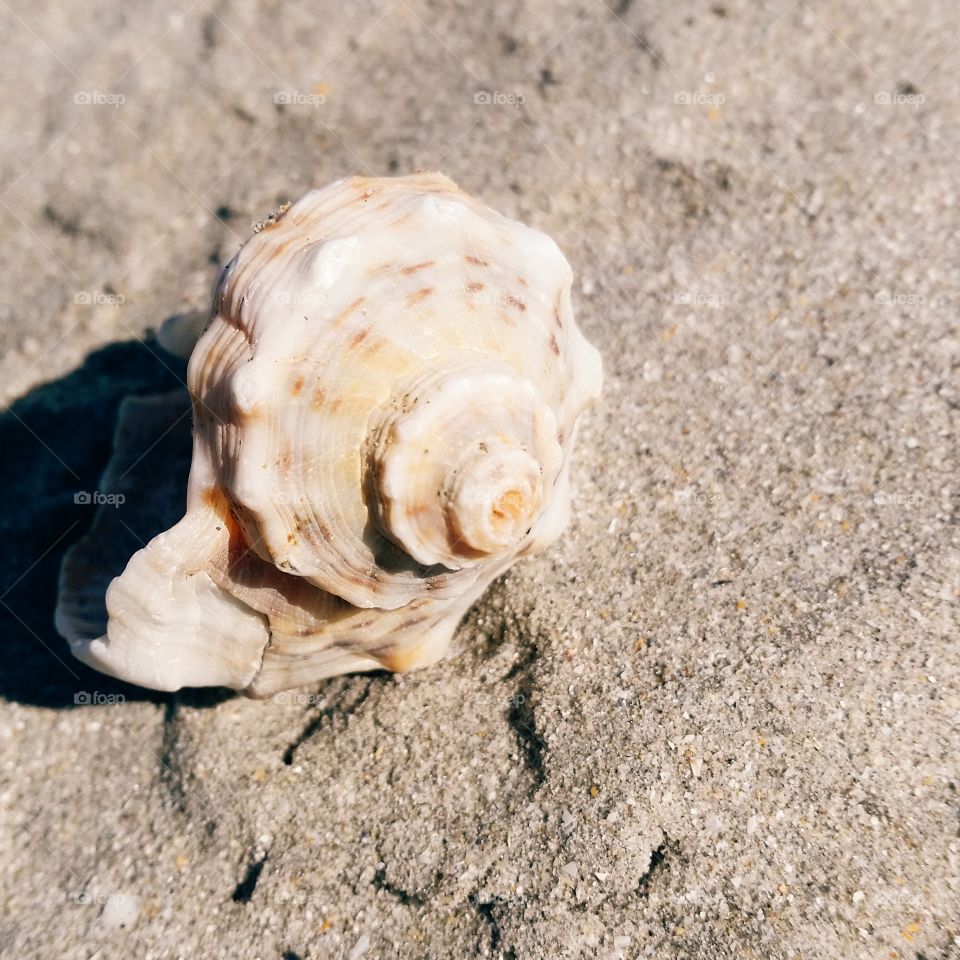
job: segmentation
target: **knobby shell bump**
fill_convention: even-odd
[[[552,239],[486,207],[437,173],[395,178],[349,178],[314,191],[262,225],[220,273],[210,320],[189,357],[188,376],[194,431],[186,514],[134,554],[106,591],[105,633],[89,610],[102,600],[102,579],[89,574],[95,549],[87,538],[66,558],[56,623],[78,658],[104,672],[153,689],[224,685],[258,697],[341,673],[384,668],[402,672],[442,658],[459,620],[492,580],[519,558],[542,550],[563,531],[569,516],[569,470],[578,417],[601,390],[601,359],[573,322],[570,267]]]

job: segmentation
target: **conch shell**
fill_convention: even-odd
[[[107,633],[95,637],[72,599],[62,597],[56,622],[78,658],[102,671],[156,690],[221,684],[257,697],[345,672],[385,668],[399,672],[438,661],[446,651],[457,623],[489,583],[520,557],[540,551],[561,533],[569,516],[569,465],[579,414],[600,393],[600,355],[581,335],[572,317],[570,267],[552,239],[490,210],[436,173],[395,178],[349,178],[309,194],[261,226],[219,275],[210,322],[193,350],[187,371],[195,428],[186,515],[136,553],[106,591]]]

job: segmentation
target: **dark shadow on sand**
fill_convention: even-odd
[[[53,621],[59,571],[64,552],[90,528],[96,506],[78,501],[80,493],[93,495],[109,458],[119,405],[125,396],[168,392],[184,384],[186,363],[163,352],[153,340],[116,342],[89,355],[82,366],[60,379],[38,386],[0,414],[0,474],[5,506],[0,521],[0,697],[32,705],[66,708],[119,699],[165,702],[170,696],[125,684],[91,670],[72,657],[66,642],[55,631]],[[233,694],[227,690],[181,692],[180,702],[216,703]],[[163,527],[133,530],[145,542]],[[130,523],[136,528],[137,517],[130,515]],[[189,417],[183,425],[189,437]]]

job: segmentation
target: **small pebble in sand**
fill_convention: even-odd
[[[364,956],[365,956],[370,946],[370,938],[365,934],[360,936],[349,956],[349,960],[359,960]]]

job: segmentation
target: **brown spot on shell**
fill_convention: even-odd
[[[386,346],[389,344],[385,337],[373,337],[366,340],[365,355],[369,361],[372,357]]]
[[[511,295],[508,295],[506,299],[507,305],[518,308],[521,312],[525,312],[527,308],[526,303],[522,300]]]
[[[465,255],[464,259],[467,262],[482,267],[488,267],[491,263],[488,261],[472,255]]]
[[[281,242],[275,245],[272,249],[272,256],[277,257],[283,254],[297,242],[296,238],[291,236],[286,238]]]
[[[560,357],[560,348],[557,339],[555,335],[551,334],[550,339],[550,349],[556,356]]]
[[[281,449],[280,454],[275,461],[276,466],[285,472],[288,472],[294,461],[294,451],[292,445],[286,444]]]
[[[240,561],[250,550],[241,524],[231,508],[225,515],[225,522],[228,532],[228,567]]]
[[[356,348],[370,335],[372,328],[370,325],[357,331],[351,338],[349,342],[350,348]]]
[[[356,586],[362,586],[368,583],[368,579],[362,574],[351,569],[345,570],[343,576],[348,582]],[[375,621],[371,620],[371,624]]]
[[[429,287],[424,287],[409,295],[406,299],[407,305],[412,305],[422,301],[433,293],[435,288]]]
[[[475,293],[485,289],[485,284],[480,282],[471,282],[466,285],[466,289],[468,292]]]
[[[204,490],[201,496],[202,501],[210,507],[212,511],[222,517],[227,513],[227,501],[225,496],[218,487],[214,486]]]
[[[300,542],[314,551],[327,549],[334,536],[333,532],[329,526],[313,513],[306,515],[298,515],[295,520],[295,528],[294,532]]]
[[[363,305],[366,298],[361,296],[351,303],[334,321],[334,326],[340,326],[349,316]]]
[[[292,385],[291,394],[294,397],[298,396],[304,385],[305,381],[305,377],[301,375],[297,377]]]
[[[409,275],[431,266],[436,262],[433,259],[415,264],[406,266],[402,268],[401,272],[406,275]]]
[[[317,410],[322,409],[323,405],[324,405],[326,396],[325,391],[322,387],[318,387],[314,391],[311,402],[311,407]]]

